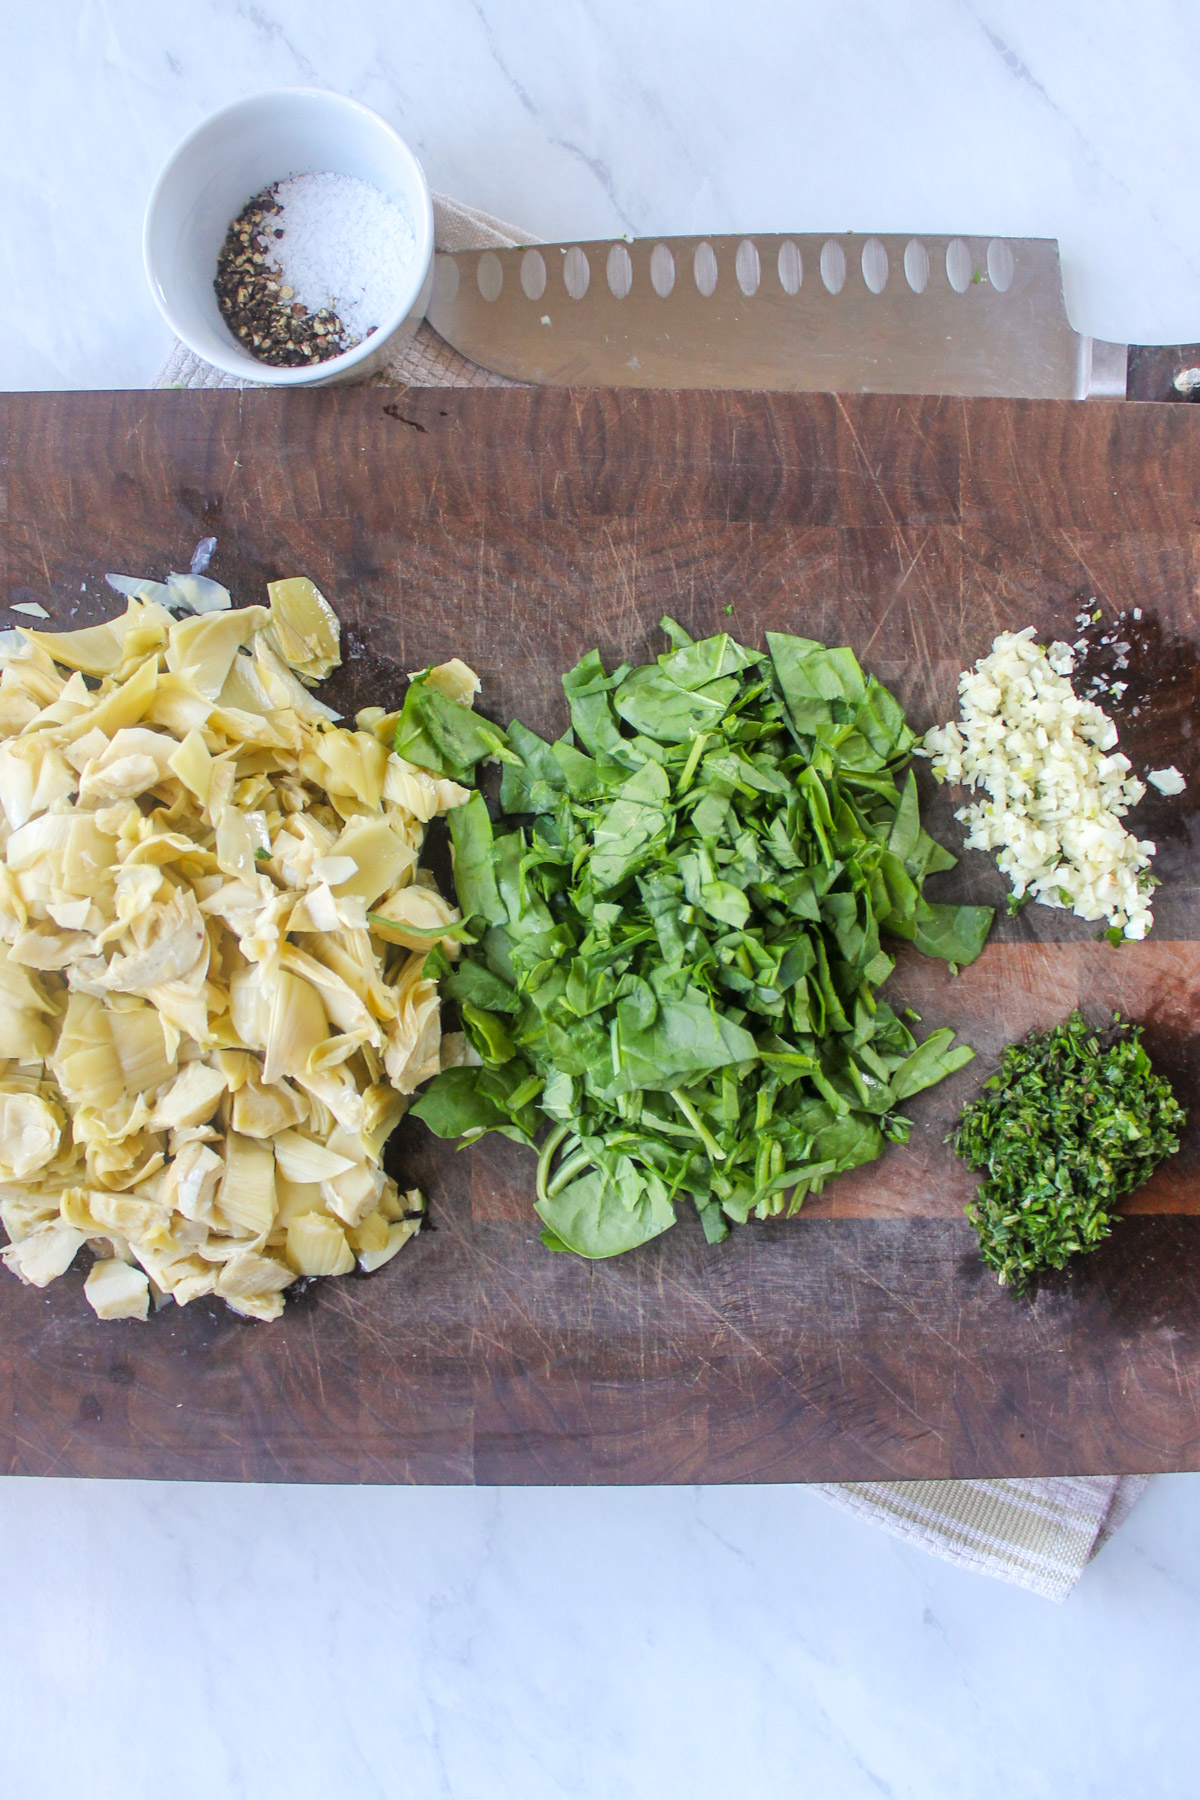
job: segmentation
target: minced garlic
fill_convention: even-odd
[[[1075,653],[1066,643],[1039,646],[1032,627],[998,635],[989,654],[959,678],[960,720],[928,731],[921,754],[931,756],[934,776],[989,796],[956,812],[967,826],[967,847],[998,851],[997,862],[1018,900],[1027,896],[1092,921],[1104,920],[1131,939],[1143,939],[1152,924],[1148,870],[1156,845],[1136,839],[1119,821],[1146,791],[1119,750],[1116,724],[1096,704],[1075,694],[1070,681]]]
[[[419,1229],[422,1196],[401,1193],[380,1166],[384,1143],[416,1087],[440,1067],[437,986],[422,973],[427,950],[440,941],[451,955],[457,914],[417,862],[427,821],[467,800],[467,790],[406,763],[389,750],[393,720],[372,708],[349,730],[308,690],[340,662],[338,619],[307,579],[271,583],[269,605],[230,610],[228,591],[206,578],[173,577],[169,584],[115,581],[129,597],[123,617],[65,635],[26,628],[0,641],[0,1210],[10,1241],[2,1257],[21,1279],[42,1287],[62,1273],[86,1243],[97,1256],[84,1292],[100,1318],[146,1317],[151,1301],[218,1296],[240,1314],[276,1319],[296,1278],[379,1268]],[[466,687],[458,662],[446,679]]]

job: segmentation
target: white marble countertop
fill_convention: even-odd
[[[140,270],[140,220],[151,180],[177,139],[219,104],[261,87],[327,85],[364,100],[395,122],[421,157],[431,184],[546,237],[754,230],[918,231],[1059,236],[1075,327],[1120,343],[1200,341],[1200,45],[1186,0],[959,0],[565,0],[535,9],[528,0],[443,0],[426,8],[367,0],[46,0],[8,13],[0,71],[3,196],[0,237],[9,303],[0,344],[0,386],[32,388],[147,385],[170,347]]]
[[[931,1559],[796,1488],[514,1490],[263,1488],[10,1480],[0,1485],[5,1600],[0,1640],[0,1790],[17,1800],[621,1800],[1183,1800],[1195,1792],[1197,1624],[1200,1564],[1196,1477],[1161,1477],[1063,1607]]]
[[[473,1800],[746,1795],[1050,1800],[1191,1791],[1200,1580],[1197,1477],[1158,1480],[1063,1608],[928,1559],[796,1489],[527,1491],[268,1489],[1,1481],[0,1791],[15,1796],[319,1796]],[[0,265],[6,277],[0,388],[147,386],[170,348],[140,272],[140,216],[153,174],[178,137],[215,106],[255,88],[311,82],[355,94],[394,120],[422,157],[432,184],[546,236],[741,230],[879,230],[1058,235],[1076,327],[1119,342],[1200,340],[1200,38],[1184,0],[902,0],[558,0],[446,0],[423,9],[376,0],[46,0],[5,17],[0,64]]]

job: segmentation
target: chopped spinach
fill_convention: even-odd
[[[982,1257],[1002,1283],[1019,1290],[1037,1270],[1063,1268],[1071,1255],[1092,1250],[1111,1234],[1115,1200],[1142,1185],[1162,1160],[1177,1150],[1185,1115],[1166,1080],[1154,1074],[1139,1028],[1114,1021],[1114,1032],[1097,1034],[1077,1011],[1058,1027],[1007,1047],[1000,1071],[986,1083],[979,1098],[965,1109],[950,1140],[971,1169],[987,1172],[967,1213],[978,1232]]]
[[[791,1215],[830,1177],[879,1156],[886,1141],[907,1139],[902,1102],[962,1066],[974,1054],[943,1029],[919,1042],[876,990],[894,968],[884,941],[902,938],[954,964],[977,957],[992,919],[990,908],[935,906],[922,897],[924,877],[955,860],[922,829],[909,757],[915,740],[894,697],[860,667],[851,650],[769,633],[767,654],[746,649],[725,633],[696,643],[672,619],[663,622],[671,647],[650,665],[607,672],[595,650],[564,676],[572,730],[552,744],[517,723],[491,739],[476,720],[480,750],[430,696],[407,699],[396,744],[415,761],[432,744],[446,773],[466,772],[472,753],[501,756],[503,812],[531,817],[527,826],[494,828],[481,796],[450,815],[458,900],[476,941],[444,978],[477,1062],[436,1076],[412,1109],[438,1135],[474,1137],[494,1128],[540,1148],[536,1205],[549,1247],[600,1258],[634,1248],[673,1225],[679,1200],[690,1197],[710,1242],[750,1216]]]
[[[410,681],[395,731],[394,748],[397,754],[423,768],[458,781],[470,780],[477,763],[485,758],[518,760],[500,729],[466,705],[452,699],[430,683],[428,669]]]

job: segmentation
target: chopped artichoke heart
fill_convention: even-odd
[[[353,1159],[338,1153],[299,1131],[289,1130],[279,1135],[274,1142],[274,1152],[280,1170],[291,1182],[319,1183],[345,1174],[355,1166]]]
[[[0,745],[0,800],[8,826],[15,830],[59,799],[67,799],[78,785],[75,768],[65,755],[50,742],[46,733],[40,732],[28,737],[19,737]],[[107,744],[107,739],[101,738],[101,745]]]
[[[179,890],[166,902],[153,908],[138,924],[145,923],[145,941],[112,957],[99,985],[112,991],[136,994],[185,978],[205,956],[208,942],[202,917],[192,893]]]
[[[290,948],[283,953],[282,961],[285,968],[309,982],[319,995],[327,1018],[342,1032],[352,1035],[361,1041],[382,1044],[382,1034],[367,1005],[349,982],[313,955],[300,950]]]
[[[281,968],[275,976],[274,994],[271,1003],[262,1078],[269,1084],[287,1076],[297,1077],[309,1071],[311,1055],[328,1036],[328,1021],[318,993],[311,983]]]
[[[5,946],[0,945],[0,1058],[25,1063],[43,1059],[49,1052],[53,1039],[48,1017],[54,1010],[38,977],[10,959]]]
[[[168,671],[182,677],[209,700],[215,701],[223,689],[234,659],[254,629],[254,615],[262,609],[245,608],[222,613],[193,616],[172,624],[168,636],[166,659]]]
[[[144,655],[161,644],[170,617],[154,604],[148,606],[131,597],[125,615],[101,625],[64,633],[44,632],[21,628],[22,635],[60,665],[98,677],[113,674],[125,658],[125,644],[131,630],[139,629],[144,641],[140,654]]]
[[[388,752],[372,734],[333,728],[321,733],[316,742],[317,755],[325,771],[325,784],[332,797],[352,798],[373,811],[379,808],[382,799]]]
[[[96,1189],[88,1195],[88,1207],[97,1224],[105,1231],[111,1231],[131,1240],[141,1239],[151,1230],[160,1216],[160,1209],[152,1202]]]
[[[281,657],[299,674],[309,681],[321,680],[340,663],[340,622],[333,608],[308,577],[294,577],[268,583],[272,633]]]
[[[396,833],[389,822],[382,818],[358,818],[347,824],[334,847],[333,858],[349,859],[353,871],[347,876],[330,878],[330,883],[339,894],[354,893],[369,904],[383,894],[390,892],[416,864],[416,854]]]
[[[228,1090],[226,1078],[221,1069],[196,1059],[186,1064],[178,1073],[167,1089],[159,1096],[149,1123],[152,1129],[181,1129],[203,1124],[211,1118],[220,1100]]]
[[[382,1194],[385,1179],[382,1170],[363,1163],[356,1163],[350,1170],[341,1175],[322,1182],[320,1191],[328,1209],[347,1225],[356,1226],[375,1208]]]
[[[385,1143],[417,1084],[441,1065],[437,985],[423,973],[427,953],[459,918],[418,865],[427,822],[468,799],[468,791],[391,753],[395,714],[368,708],[350,729],[310,689],[339,663],[340,628],[334,611],[307,578],[271,583],[268,607],[231,608],[227,589],[204,576],[172,575],[168,584],[114,577],[127,602],[123,616],[73,632],[24,630],[0,643],[0,1220],[10,1241],[0,1255],[22,1281],[41,1287],[63,1274],[85,1243],[96,1257],[84,1293],[99,1319],[147,1318],[152,1299],[218,1296],[249,1320],[276,1319],[294,1279],[381,1267],[419,1227],[420,1196],[399,1194],[380,1166]],[[444,696],[469,706],[480,684],[456,659],[427,676]]]
[[[288,1265],[298,1275],[310,1277],[345,1275],[355,1267],[355,1255],[347,1240],[345,1232],[337,1220],[315,1212],[308,1212],[293,1219],[288,1225],[286,1251]]]
[[[270,839],[264,814],[260,812],[247,812],[227,803],[221,810],[218,820],[216,836],[216,857],[221,870],[232,877],[254,877],[257,871],[256,859],[261,852],[270,852]]]
[[[53,1223],[33,1232],[0,1252],[0,1256],[12,1272],[28,1285],[44,1287],[64,1273],[85,1241],[84,1233],[64,1223]]]
[[[276,710],[272,699],[261,679],[255,662],[245,655],[235,655],[216,703],[219,708],[255,713],[265,716]]]
[[[169,759],[168,768],[203,805],[208,799],[212,770],[212,757],[199,730],[193,728],[188,730]]]
[[[349,1241],[357,1253],[376,1253],[387,1248],[388,1239],[388,1221],[380,1211],[376,1210],[366,1215],[358,1225],[348,1229],[346,1234]]]
[[[427,686],[436,690],[450,700],[470,707],[482,687],[478,675],[458,658],[454,658],[427,671],[418,670],[410,673],[410,680],[424,675]]]
[[[262,631],[254,639],[254,654],[258,677],[273,706],[280,709],[290,709],[306,722],[335,721],[340,715],[333,709],[317,699],[271,647],[268,633]]]
[[[276,1184],[278,1203],[274,1231],[286,1233],[293,1220],[305,1214],[327,1212],[321,1197],[319,1185],[315,1183],[293,1181],[284,1175],[277,1160]]]
[[[208,1223],[213,1218],[213,1206],[224,1171],[224,1160],[206,1144],[194,1140],[181,1147],[168,1167],[163,1193],[164,1202],[172,1205],[184,1218],[200,1223]]]
[[[216,1283],[216,1290],[222,1297],[244,1299],[277,1294],[295,1279],[294,1272],[273,1259],[252,1251],[240,1253],[225,1263]]]
[[[277,1292],[240,1296],[225,1292],[222,1296],[231,1310],[246,1317],[255,1319],[261,1322],[271,1322],[283,1315],[284,1303],[282,1294]]]
[[[266,1138],[302,1123],[307,1119],[311,1107],[308,1098],[283,1079],[267,1085],[252,1078],[244,1084],[233,1098],[231,1117],[234,1130],[256,1137]]]
[[[160,676],[154,695],[145,715],[151,723],[169,731],[182,742],[192,732],[200,733],[212,713],[212,702],[185,676],[168,673]]]
[[[102,1112],[119,1101],[124,1093],[123,1072],[111,1037],[109,1012],[94,995],[73,991],[68,998],[65,1017],[49,1065],[68,1103],[79,1108],[86,1105]]]
[[[126,681],[114,686],[105,694],[102,688],[96,703],[60,728],[63,744],[73,742],[87,731],[98,730],[111,737],[121,728],[141,723],[153,700],[158,680],[157,658],[151,657],[140,665]]]
[[[232,605],[232,598],[227,588],[211,579],[201,575],[173,573],[167,585],[169,598],[164,603],[200,614],[229,610]]]
[[[400,890],[372,910],[371,923],[385,933],[389,940],[411,949],[424,949],[437,939],[438,933],[459,921],[461,914],[437,890],[415,885]]]
[[[231,1131],[225,1139],[225,1167],[218,1191],[218,1203],[221,1214],[231,1227],[254,1237],[267,1234],[274,1220],[276,1207],[274,1157],[271,1146]]]
[[[391,1260],[420,1228],[420,1221],[416,1218],[388,1224],[387,1240],[383,1248],[363,1247],[358,1256],[359,1266],[367,1273],[373,1272]]]
[[[62,1119],[51,1105],[37,1094],[0,1090],[0,1175],[5,1179],[23,1180],[50,1162],[58,1150],[62,1132]]]
[[[109,1011],[107,1017],[114,1050],[121,1069],[124,1091],[128,1093],[150,1093],[171,1081],[176,1072],[174,1057],[168,1053],[165,1027],[160,1014],[151,1006],[143,1005],[131,1010]]]
[[[104,748],[84,764],[78,786],[80,803],[104,805],[118,799],[133,798],[159,785],[167,777],[169,760],[176,748],[174,740],[161,733],[142,726],[120,728],[111,741],[105,740]]]
[[[106,1320],[128,1318],[147,1319],[149,1306],[149,1284],[145,1272],[117,1259],[107,1259],[95,1262],[84,1283],[84,1295],[99,1318]]]

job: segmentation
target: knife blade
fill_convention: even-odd
[[[1027,398],[1124,398],[1130,369],[1128,347],[1077,333],[1067,317],[1057,240],[843,234],[688,237],[564,244],[438,254],[428,322],[470,360],[516,380],[549,384],[946,394]]]

